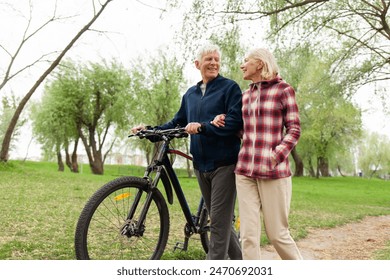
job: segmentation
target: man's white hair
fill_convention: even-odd
[[[210,53],[217,52],[221,58],[221,52],[220,48],[216,45],[212,44],[207,44],[203,46],[202,46],[198,51],[196,60],[201,61],[203,56]]]

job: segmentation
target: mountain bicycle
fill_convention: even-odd
[[[169,204],[173,204],[173,189],[179,202],[186,221],[184,228],[184,242],[177,242],[174,249],[187,250],[190,237],[194,234],[199,234],[203,249],[207,254],[209,241],[209,216],[202,196],[195,214],[192,214],[177,175],[172,166],[171,155],[178,155],[193,160],[190,156],[171,147],[170,142],[176,138],[189,137],[183,128],[159,130],[148,128],[128,137],[136,136],[142,139],[148,139],[154,142],[158,142],[158,148],[154,160],[147,166],[143,177],[125,176],[114,180],[104,185],[93,194],[84,207],[77,223],[75,234],[75,249],[77,259],[94,259],[131,260],[160,259],[166,247],[170,228],[170,218],[166,200]],[[159,188],[161,182],[164,187],[166,197],[165,199]]]

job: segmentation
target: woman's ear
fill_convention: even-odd
[[[256,69],[259,70],[261,70],[263,67],[263,62],[261,61],[259,61],[259,63]]]

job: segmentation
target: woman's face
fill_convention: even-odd
[[[243,72],[243,79],[246,80],[252,80],[252,82],[256,82],[260,81],[261,77],[261,71],[262,65],[261,61],[255,59],[250,57],[246,57],[243,63],[240,67]]]

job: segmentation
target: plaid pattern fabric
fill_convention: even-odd
[[[291,176],[291,172],[288,159],[288,156],[293,148],[297,143],[300,136],[300,124],[298,108],[295,98],[295,92],[293,88],[279,77],[274,79],[253,84],[243,93],[242,108],[242,112],[244,125],[243,140],[239,155],[238,162],[234,173],[254,178],[266,178],[273,179]],[[271,156],[277,161],[276,167],[271,166]]]

